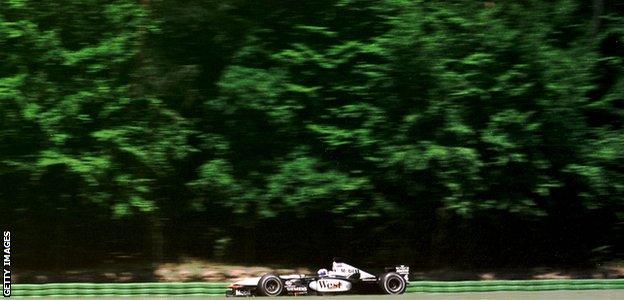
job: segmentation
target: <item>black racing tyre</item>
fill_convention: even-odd
[[[405,292],[407,284],[404,278],[398,274],[394,272],[391,272],[383,274],[379,277],[379,284],[382,291],[387,294],[393,294],[395,295],[402,294]]]
[[[282,280],[277,276],[273,274],[264,274],[260,279],[257,286],[258,295],[263,296],[270,296],[268,297],[278,296],[283,293],[284,286]]]

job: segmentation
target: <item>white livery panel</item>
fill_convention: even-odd
[[[320,279],[316,281],[310,282],[309,288],[318,292],[345,292],[351,290],[351,282],[346,280],[331,278],[323,278],[325,279]]]

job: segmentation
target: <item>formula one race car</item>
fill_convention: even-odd
[[[278,276],[270,273],[259,277],[240,280],[230,285],[226,293],[226,297],[237,296],[269,296],[292,295],[319,295],[365,293],[401,294],[405,292],[409,279],[409,267],[403,265],[385,268],[385,272],[377,276],[371,274],[335,259],[332,265],[332,270],[320,269],[317,275],[307,275],[299,274]]]

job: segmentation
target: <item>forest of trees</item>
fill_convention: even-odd
[[[0,0],[0,196],[3,228],[12,230],[14,261],[22,267],[42,268],[92,265],[124,253],[150,262],[169,261],[185,256],[254,263],[323,263],[335,255],[365,262],[403,261],[417,267],[506,267],[539,265],[579,265],[624,258],[624,2],[612,0],[433,1],[413,0],[314,0],[310,1],[240,0]]]

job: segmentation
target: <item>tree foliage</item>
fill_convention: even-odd
[[[81,245],[84,233],[107,226],[137,229],[124,238],[108,235],[81,250],[103,256],[116,247],[158,260],[163,249],[171,259],[183,255],[263,261],[278,261],[275,252],[286,245],[310,250],[309,262],[341,253],[357,258],[382,261],[391,248],[399,258],[425,266],[464,263],[468,266],[574,262],[621,257],[624,195],[622,33],[624,6],[608,0],[597,6],[581,1],[470,1],[334,0],[291,2],[230,0],[226,1],[89,1],[67,0],[52,2],[5,0],[0,5],[0,176],[0,196],[10,209],[15,227],[32,234],[31,248],[43,251],[42,237],[51,234],[67,245]],[[35,252],[22,254],[36,265]],[[75,222],[84,222],[81,228],[70,229]]]

